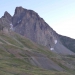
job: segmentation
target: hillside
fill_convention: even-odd
[[[66,75],[70,75],[74,74],[75,64],[74,65],[75,60],[74,58],[70,56],[66,56],[64,55],[65,56],[58,55],[54,53],[53,53],[45,47],[40,45],[38,45],[34,43],[28,39],[20,35],[13,32],[11,32],[7,34],[6,34],[2,32],[0,32],[0,75],[64,75],[62,74]]]

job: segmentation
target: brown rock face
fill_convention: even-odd
[[[54,43],[54,40],[57,39],[54,34],[54,30],[53,32],[52,28],[50,28],[48,24],[41,18],[39,16],[37,13],[31,10],[28,10],[21,7],[17,7],[15,10],[15,13],[12,19],[12,22],[14,26],[15,30],[14,31],[26,37],[39,44],[46,46],[50,48]]]

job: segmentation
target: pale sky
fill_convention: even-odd
[[[58,33],[60,34],[74,38],[75,38],[75,0],[0,0],[0,17],[5,13],[3,12],[8,11],[12,16],[14,13],[14,11],[17,6],[22,6],[22,7],[27,9],[31,9],[37,12],[45,21],[46,22]]]

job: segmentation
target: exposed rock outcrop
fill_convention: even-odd
[[[15,13],[12,19],[12,22],[14,26],[15,30],[14,31],[28,38],[37,43],[45,46],[50,47],[54,44],[54,40],[57,39],[55,33],[52,28],[50,28],[48,24],[41,18],[39,16],[37,13],[31,10],[28,10],[21,7],[17,7],[15,10]]]

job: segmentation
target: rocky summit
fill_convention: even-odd
[[[0,25],[4,25],[3,28],[5,27],[9,30],[11,30],[12,28],[13,31],[18,33],[24,36],[25,37],[29,38],[29,39],[38,44],[45,46],[51,50],[51,51],[62,54],[75,54],[73,52],[63,45],[59,38],[58,34],[44,21],[44,19],[39,16],[35,11],[31,10],[25,9],[22,7],[16,7],[14,15],[12,16],[7,12],[4,13],[4,17],[3,15],[0,19]]]

